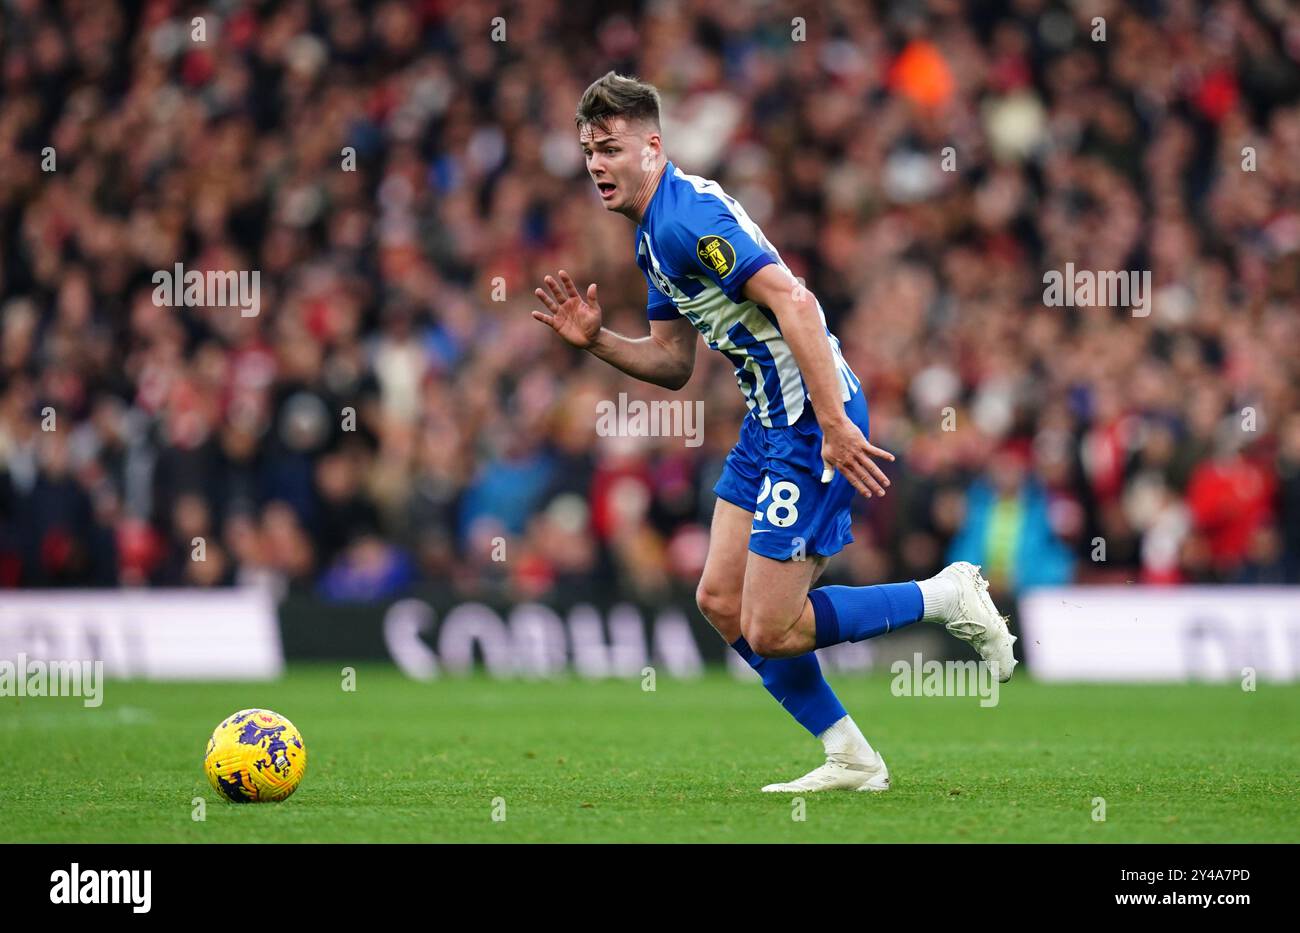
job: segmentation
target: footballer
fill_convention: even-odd
[[[1011,679],[1014,639],[990,597],[978,567],[954,562],[929,580],[878,585],[813,587],[829,559],[850,542],[850,503],[855,492],[869,498],[886,494],[890,481],[877,463],[895,458],[869,442],[868,404],[860,380],[846,363],[816,297],[798,283],[762,231],[717,183],[685,173],[666,158],[661,137],[659,95],[654,86],[610,72],[587,88],[576,110],[576,125],[587,168],[606,210],[621,213],[636,225],[635,258],[648,283],[649,336],[633,339],[605,328],[594,282],[582,295],[567,271],[546,278],[536,294],[546,309],[531,312],[563,339],[635,378],[675,390],[685,386],[693,372],[698,335],[733,364],[748,410],[718,482],[708,555],[696,595],[700,610],[725,640],[758,674],[769,693],[825,747],[826,762],[797,780],[765,786],[764,792],[887,791],[890,772],[823,678],[814,649],[878,636],[918,621],[937,622],[974,647],[1000,682]]]

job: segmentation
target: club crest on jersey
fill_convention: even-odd
[[[728,240],[716,235],[710,235],[699,238],[697,242],[697,256],[706,267],[711,269],[721,277],[725,278],[735,267],[735,252]]]

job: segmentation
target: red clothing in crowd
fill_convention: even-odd
[[[1271,519],[1275,494],[1276,476],[1260,464],[1239,456],[1229,460],[1213,460],[1204,462],[1193,472],[1188,491],[1188,501],[1196,530],[1206,536],[1214,562],[1219,565],[1240,563],[1246,558],[1252,535],[1262,525]]]

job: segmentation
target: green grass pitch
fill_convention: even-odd
[[[716,672],[693,682],[660,678],[654,693],[641,690],[641,681],[496,681],[478,678],[413,682],[384,665],[358,669],[355,692],[343,692],[339,666],[294,666],[282,680],[268,684],[107,683],[102,708],[84,709],[79,699],[0,699],[0,842],[525,842],[558,841],[776,842],[1019,841],[1110,842],[1300,841],[1300,686],[1262,683],[1253,694],[1232,686],[1051,686],[1020,678],[1003,689],[999,706],[982,710],[975,698],[901,698],[890,695],[888,676],[833,678],[840,696],[891,767],[895,787],[887,794],[839,793],[806,796],[802,821],[790,796],[760,794],[763,783],[793,778],[819,763],[820,748],[759,687]],[[291,718],[304,734],[310,758],[304,785],[283,805],[231,805],[212,792],[200,765],[208,734],[224,716],[243,707],[269,707]],[[1105,822],[1093,820],[1095,797],[1105,798]],[[193,820],[196,796],[206,802],[205,820]],[[493,821],[494,797],[504,800],[504,821]]]

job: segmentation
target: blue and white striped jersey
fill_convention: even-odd
[[[751,414],[767,427],[794,425],[806,407],[808,392],[791,349],[783,337],[773,311],[743,297],[743,287],[748,278],[766,264],[775,263],[787,269],[776,250],[738,202],[713,181],[687,174],[670,162],[637,230],[637,262],[648,281],[647,313],[650,320],[670,320],[680,315],[690,321],[703,335],[710,348],[721,352],[731,361]],[[840,378],[842,401],[846,402],[860,390],[860,382],[843,359],[838,339],[827,330]]]

